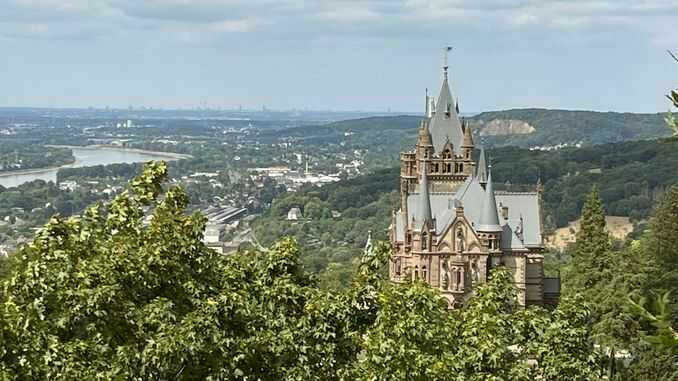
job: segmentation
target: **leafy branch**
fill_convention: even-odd
[[[666,120],[667,125],[672,129],[674,136],[678,136],[678,119],[675,118],[669,110]],[[668,94],[666,96],[673,104],[674,107],[678,108],[678,88],[677,90],[673,90]],[[674,53],[667,49],[668,54],[678,63],[678,57]]]

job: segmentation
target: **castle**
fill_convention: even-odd
[[[389,262],[389,278],[395,282],[419,279],[440,290],[452,309],[461,306],[472,296],[477,285],[486,281],[492,267],[502,265],[511,269],[521,305],[550,304],[557,300],[559,279],[545,279],[543,270],[542,187],[538,183],[535,192],[515,192],[495,191],[490,170],[482,147],[478,160],[474,160],[475,145],[470,125],[460,120],[458,106],[451,94],[446,63],[442,86],[437,102],[426,94],[426,115],[420,124],[415,150],[401,153],[400,190],[400,209],[393,213],[390,234],[393,251]]]

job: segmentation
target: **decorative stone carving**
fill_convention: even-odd
[[[460,253],[464,251],[465,243],[465,239],[463,230],[460,226],[457,230],[457,236],[456,234],[457,242],[456,247],[458,252]]]

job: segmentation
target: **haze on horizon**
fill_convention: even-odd
[[[664,112],[670,107],[663,95],[676,83],[676,66],[665,50],[678,50],[678,29],[669,27],[678,23],[678,0],[583,0],[573,1],[551,0],[322,0],[314,1],[292,0],[5,0],[0,17],[0,48],[6,58],[0,61],[0,107],[24,106],[49,107],[138,107],[187,108],[199,106],[289,109],[423,111],[425,86],[436,96],[441,82],[442,51],[445,44],[455,46],[450,58],[452,84],[463,112],[532,107],[640,112]]]

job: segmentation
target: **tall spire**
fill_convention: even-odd
[[[436,110],[431,119],[431,125],[430,130],[432,135],[435,152],[440,153],[443,149],[448,136],[455,149],[463,144],[463,133],[458,115],[456,111],[456,103],[453,98],[450,90],[449,83],[447,57],[448,53],[452,48],[448,46],[445,51],[445,63],[443,67],[443,71],[444,77],[439,96],[435,106]]]
[[[499,219],[494,191],[491,176],[491,170],[489,170],[485,192],[485,196],[482,203],[481,213],[477,230],[484,232],[501,232],[502,228],[499,223]]]
[[[415,215],[414,215],[416,223],[428,222],[432,222],[432,216],[430,200],[428,189],[428,184],[427,167],[426,162],[422,162],[422,166],[420,182],[420,190],[418,196],[417,205],[415,208]]]
[[[426,118],[430,118],[432,115],[432,107],[428,93],[428,88],[426,88],[425,93],[425,103],[426,101],[425,108],[425,114]]]
[[[481,149],[478,164],[476,171],[476,176],[481,184],[483,184],[487,183],[488,178],[487,171],[487,166],[486,162],[484,146],[481,146]]]

